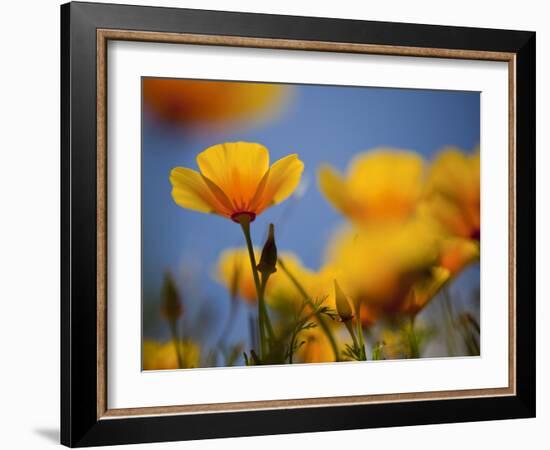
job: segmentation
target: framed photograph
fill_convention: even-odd
[[[70,447],[535,417],[535,33],[531,32],[71,2],[61,7],[61,136],[62,266],[61,351],[62,357],[61,442]]]

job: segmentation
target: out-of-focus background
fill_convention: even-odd
[[[170,170],[177,166],[197,169],[195,158],[199,152],[215,144],[226,142],[245,141],[261,143],[269,149],[271,162],[291,153],[297,153],[305,166],[301,184],[293,196],[281,204],[269,209],[253,222],[253,241],[261,247],[269,222],[276,223],[278,249],[294,252],[309,269],[320,270],[329,239],[347,220],[331,206],[319,189],[317,172],[321,164],[328,163],[343,174],[357,153],[381,147],[412,150],[422,156],[428,165],[443,147],[454,146],[472,154],[480,139],[480,97],[478,92],[444,91],[309,85],[266,85],[249,83],[143,78],[142,178],[143,308],[143,335],[145,339],[166,340],[170,338],[169,328],[160,315],[161,292],[164,275],[168,270],[174,277],[185,309],[180,323],[182,336],[200,344],[203,354],[219,340],[230,315],[230,301],[227,288],[215,280],[216,263],[223,250],[244,245],[239,225],[219,216],[203,214],[179,207],[171,197]],[[474,316],[479,319],[479,268],[476,263],[451,283],[450,289],[463,299]],[[241,304],[224,339],[226,345],[249,341],[247,305]],[[447,356],[443,341],[435,342],[423,356]]]

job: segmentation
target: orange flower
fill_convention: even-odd
[[[390,315],[413,312],[419,304],[425,305],[437,291],[429,281],[431,272],[439,266],[439,239],[428,223],[417,219],[397,226],[372,227],[356,230],[345,230],[336,235],[329,246],[327,266],[332,268],[334,275],[350,297],[355,305],[366,305],[360,312],[365,318],[365,325],[369,325],[381,315]],[[409,306],[413,294],[414,308]]]
[[[229,218],[237,222],[239,216],[246,215],[252,221],[266,209],[285,200],[298,186],[304,166],[295,153],[276,161],[270,168],[269,163],[269,153],[266,147],[256,143],[239,142],[219,144],[208,148],[196,157],[200,172],[185,167],[176,167],[171,171],[170,180],[173,187],[172,196],[175,202],[181,207],[205,213],[213,213]]]
[[[313,363],[334,362],[335,360],[333,349],[328,338],[322,331],[319,326],[316,327],[301,333],[298,337],[299,340],[304,342],[297,352],[297,356],[300,362],[307,363]]]
[[[278,107],[287,96],[288,88],[282,85],[262,83],[227,82],[219,81],[154,78],[146,78],[143,82],[143,96],[145,104],[159,117],[167,121],[177,123],[218,125],[250,118],[256,119],[262,115],[274,110]]]
[[[392,223],[404,221],[412,215],[420,199],[423,187],[424,165],[422,158],[417,154],[411,151],[382,148],[360,154],[353,159],[349,166],[347,175],[344,177],[328,165],[321,167],[319,174],[319,183],[320,189],[332,206],[357,224],[362,225],[376,223]]]
[[[423,210],[433,217],[440,225],[445,233],[453,236],[480,241],[480,156],[478,151],[470,155],[456,148],[445,148],[439,153],[431,167],[427,182],[426,195],[426,200],[422,206]]]
[[[246,302],[250,304],[257,304],[257,295],[252,272],[250,268],[250,262],[248,252],[246,248],[227,249],[221,254],[217,264],[215,278],[221,283],[225,285],[230,292],[236,290],[232,295],[237,294]],[[256,258],[258,257],[259,251],[254,249]]]
[[[441,246],[440,264],[449,271],[451,275],[455,275],[462,271],[469,264],[479,260],[480,252],[479,245],[476,241],[458,238],[447,238],[442,241]]]
[[[179,369],[179,363],[174,342],[170,341],[163,343],[148,339],[143,340],[143,370],[168,370]],[[178,342],[183,361],[182,362],[183,368],[191,368],[199,366],[200,356],[200,352],[199,348],[194,342],[187,340],[180,340]]]
[[[402,313],[413,316],[417,315],[435,296],[450,278],[450,271],[443,267],[434,266],[427,271],[423,276],[418,277],[418,278],[409,291],[407,296],[400,309]]]

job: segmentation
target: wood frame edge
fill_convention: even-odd
[[[515,189],[516,115],[516,53],[382,45],[262,38],[123,30],[98,28],[96,32],[97,42],[97,104],[97,262],[97,378],[97,420],[103,420],[129,417],[140,417],[153,415],[198,414],[295,408],[332,407],[397,402],[507,396],[516,396],[516,324],[512,317],[516,312],[515,228],[516,224],[515,215],[516,193]],[[106,298],[107,280],[107,236],[106,223],[107,201],[106,177],[107,155],[107,117],[106,104],[107,82],[107,40],[119,40],[145,42],[176,43],[274,49],[373,54],[381,55],[498,61],[508,63],[509,79],[509,253],[509,360],[509,387],[499,388],[443,391],[412,393],[277,400],[154,407],[107,409],[107,367],[106,354],[107,302]]]

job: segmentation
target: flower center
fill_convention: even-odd
[[[237,223],[241,223],[240,220],[240,216],[248,216],[249,220],[249,222],[253,222],[255,220],[256,216],[257,215],[253,212],[243,211],[239,211],[232,214],[231,217],[232,220]]]
[[[470,234],[470,238],[476,240],[480,241],[480,229],[478,228],[479,229],[474,229]]]

